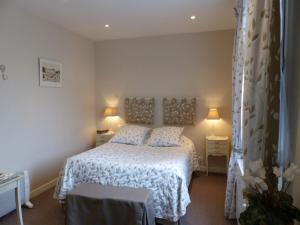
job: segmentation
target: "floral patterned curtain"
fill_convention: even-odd
[[[240,0],[237,5],[242,7],[242,13],[238,14],[238,22],[236,39],[241,39],[235,42],[235,55],[240,58],[234,58],[233,63],[234,67],[233,72],[233,153],[231,157],[228,174],[228,182],[226,194],[225,211],[225,216],[231,218],[235,218],[235,190],[236,152],[243,152],[245,168],[249,160],[256,160],[260,158],[264,159],[265,164],[271,165],[277,162],[279,124],[280,65],[280,0]],[[274,182],[272,176],[268,182]],[[240,50],[242,53],[237,54]]]
[[[232,78],[232,91],[233,89],[232,97],[233,101],[232,106],[232,147],[233,147],[228,169],[227,186],[226,192],[225,211],[225,216],[230,219],[236,218],[235,186],[236,180],[237,160],[240,156],[242,152],[242,122],[241,118],[242,113],[241,109],[242,95],[242,91],[244,60],[244,46],[245,26],[246,22],[245,19],[248,18],[244,16],[246,12],[245,1],[241,0],[238,0],[235,10],[236,16],[236,29],[234,47],[233,55]]]
[[[245,40],[246,46],[244,66],[244,89],[242,107],[242,123],[244,163],[246,168],[249,160],[256,160],[260,158],[264,160],[264,165],[272,165],[277,163],[279,127],[280,66],[280,0],[250,0],[248,10],[247,34]],[[270,177],[266,183],[275,182],[274,178]]]
[[[265,161],[276,162],[277,158],[278,135],[279,129],[279,119],[280,69],[280,33],[279,0],[250,0],[248,11],[249,18],[247,26],[247,34],[245,42],[247,46],[245,54],[244,75],[243,112],[243,145],[245,161],[263,158]]]

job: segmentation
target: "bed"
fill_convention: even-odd
[[[102,185],[121,186],[137,188],[146,188],[152,191],[154,205],[154,209],[156,218],[171,221],[178,221],[181,216],[185,215],[186,209],[190,202],[190,198],[188,190],[191,178],[192,172],[198,168],[197,159],[193,142],[186,137],[182,136],[178,147],[152,147],[146,144],[140,145],[134,145],[111,143],[110,142],[88,151],[74,156],[67,159],[60,172],[60,174],[54,195],[55,198],[62,201],[66,198],[66,194],[78,185],[82,183],[97,183]]]

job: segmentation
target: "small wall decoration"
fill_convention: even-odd
[[[153,124],[154,120],[154,106],[155,102],[154,98],[149,99],[141,98],[140,99],[134,98],[126,98],[125,101],[125,119],[127,123],[148,124]]]
[[[39,67],[40,75],[39,73],[40,79],[40,86],[45,87],[62,87],[62,64],[59,62],[51,60],[40,58],[39,59]]]
[[[196,98],[188,99],[185,98],[181,99],[176,99],[174,98],[170,99],[164,98],[163,101],[163,123],[167,125],[194,125],[195,120],[196,116]]]
[[[5,80],[9,79],[8,78],[8,76],[5,72],[6,70],[6,66],[2,64],[0,66],[0,71],[2,75],[2,79]]]

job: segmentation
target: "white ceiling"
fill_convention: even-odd
[[[101,40],[163,35],[169,34],[186,33],[232,29],[234,26],[233,8],[236,0],[15,0],[18,4],[30,12],[48,20],[76,33],[93,40]],[[190,15],[196,15],[197,20],[190,20]],[[104,28],[105,24],[109,24],[111,28]]]

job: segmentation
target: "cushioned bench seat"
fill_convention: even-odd
[[[155,225],[154,213],[152,209],[152,200],[150,191],[146,189],[121,187],[102,186],[98,184],[81,184],[67,195],[67,225],[142,225]]]

